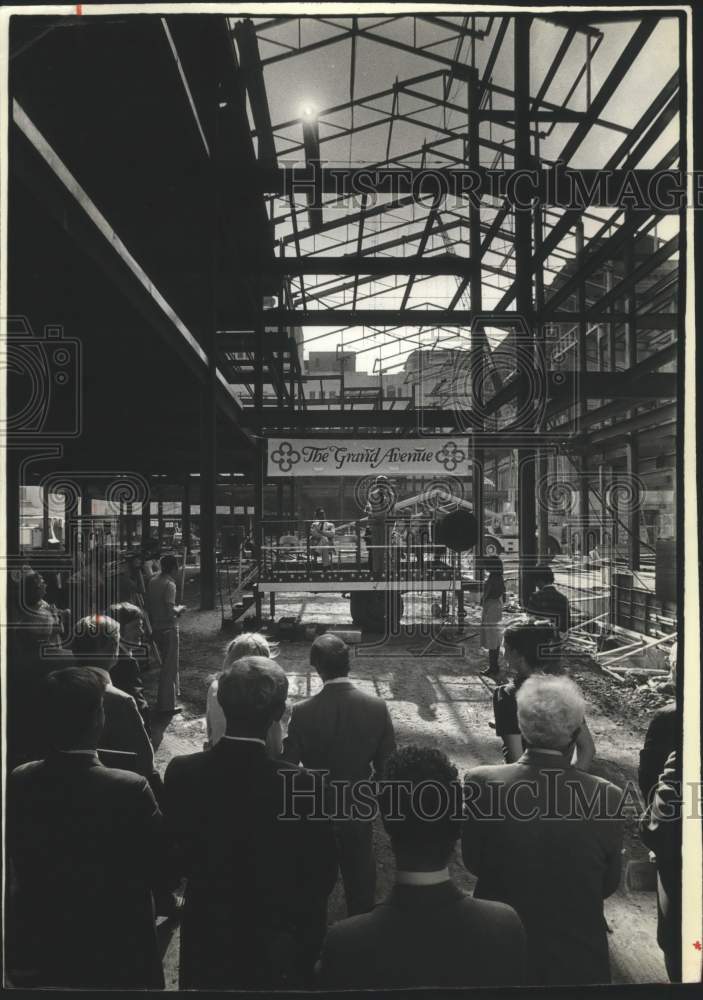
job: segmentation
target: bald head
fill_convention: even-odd
[[[350,667],[349,660],[349,649],[345,642],[337,636],[325,634],[317,638],[311,646],[310,659],[311,665],[315,667],[323,680],[327,680],[348,675]]]
[[[217,697],[226,719],[228,735],[247,735],[263,738],[272,722],[279,720],[284,713],[288,688],[288,681],[284,670],[273,660],[260,656],[245,656],[234,663],[221,674],[218,685]]]

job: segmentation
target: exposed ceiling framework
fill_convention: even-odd
[[[281,283],[278,308],[264,314],[267,329],[301,327],[304,350],[354,350],[370,371],[399,371],[415,349],[469,349],[471,315],[517,308],[516,224],[521,216],[506,199],[482,194],[472,237],[471,196],[453,195],[434,205],[418,186],[383,194],[371,184],[353,197],[332,189],[337,175],[363,168],[374,171],[483,170],[511,171],[526,163],[543,171],[558,162],[567,168],[612,172],[624,180],[629,172],[680,168],[677,20],[656,14],[528,16],[529,60],[520,70],[516,60],[516,16],[428,15],[378,17],[278,17],[230,22],[247,94],[249,119],[278,256],[275,279]],[[668,281],[678,264],[678,218],[653,207],[632,212],[598,197],[586,210],[546,203],[530,213],[530,269],[535,321],[548,326],[556,364],[572,360],[581,337],[584,358],[604,349],[612,372],[665,348],[677,334],[676,283]],[[290,177],[307,166],[320,179],[310,190],[291,190]],[[508,331],[498,323],[487,343],[489,349]],[[301,385],[295,405],[311,409]],[[610,346],[601,348],[607,310]],[[656,80],[650,72],[652,53],[657,52]],[[523,154],[515,147],[518,130],[523,138]],[[631,350],[636,323],[637,353]]]

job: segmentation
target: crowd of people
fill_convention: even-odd
[[[285,728],[289,683],[277,649],[260,633],[242,633],[227,646],[222,671],[206,691],[206,744],[201,751],[171,758],[162,779],[155,767],[150,731],[153,724],[136,654],[144,638],[145,610],[125,599],[76,623],[70,650],[55,641],[58,624],[36,575],[23,584],[34,601],[9,689],[10,765],[7,814],[9,954],[17,985],[83,988],[160,988],[165,985],[155,921],[158,916],[180,920],[180,988],[239,989],[454,987],[608,983],[611,976],[603,902],[620,884],[624,822],[622,789],[589,772],[595,749],[587,726],[585,698],[553,651],[558,635],[551,625],[532,622],[509,626],[501,636],[508,681],[494,688],[495,732],[503,740],[505,763],[473,768],[461,781],[456,768],[441,750],[411,743],[395,731],[392,710],[384,699],[361,691],[350,676],[350,648],[330,632],[313,641],[309,660],[323,683],[318,693],[293,705]],[[642,753],[640,776],[646,806],[641,835],[657,856],[660,879],[659,939],[671,979],[680,977],[680,824],[671,821],[677,775],[675,709],[656,718]],[[176,568],[167,556],[145,590],[151,626],[162,659],[156,711],[168,717],[178,706],[178,619],[183,607],[176,603]],[[390,840],[397,870],[389,896],[376,900],[378,817]],[[341,873],[348,917],[328,927],[328,899]],[[460,888],[448,867],[459,859],[477,881],[472,896]]]

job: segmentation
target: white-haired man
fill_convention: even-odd
[[[579,688],[567,677],[536,674],[526,680],[517,694],[518,720],[526,748],[517,763],[478,767],[466,775],[467,821],[461,842],[465,866],[479,877],[474,896],[506,903],[518,912],[528,936],[528,980],[535,985],[603,984],[610,981],[609,957],[603,902],[619,885],[623,828],[620,790],[608,781],[575,769],[569,761],[584,719],[585,703]]]
[[[236,637],[228,644],[223,660],[222,671],[226,670],[239,659],[246,656],[257,656],[272,659],[278,655],[278,649],[273,647],[261,633],[244,633]],[[206,702],[206,725],[207,739],[204,749],[213,748],[226,733],[226,717],[218,699],[219,676],[212,681],[208,690]],[[282,735],[280,722],[274,721],[267,735],[267,747],[273,756],[279,756],[282,748]]]

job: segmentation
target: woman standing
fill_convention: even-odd
[[[481,645],[488,650],[489,662],[489,667],[481,672],[483,676],[496,678],[499,674],[499,654],[502,638],[502,630],[500,625],[506,594],[506,590],[503,575],[503,564],[498,556],[487,559],[485,565],[488,575],[483,588],[482,601],[481,634]]]
[[[510,625],[504,632],[504,650],[506,665],[512,677],[506,684],[497,686],[493,692],[493,702],[496,734],[503,740],[503,755],[506,763],[514,763],[520,759],[526,746],[519,727],[517,709],[517,692],[526,679],[536,673],[564,674],[559,655],[555,650],[556,631],[550,623],[543,622]],[[577,737],[572,764],[582,771],[589,771],[595,753],[595,746],[585,719]]]

